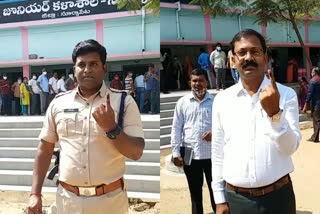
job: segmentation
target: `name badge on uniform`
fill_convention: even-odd
[[[77,108],[72,108],[70,109],[64,109],[64,113],[70,113],[79,112],[79,109]]]

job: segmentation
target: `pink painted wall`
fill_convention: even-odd
[[[96,39],[99,43],[103,45],[103,20],[99,19],[100,20],[96,20]]]

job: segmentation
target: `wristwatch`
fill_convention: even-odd
[[[270,118],[272,122],[279,122],[281,118],[281,115],[283,111],[281,108],[278,113],[277,113],[271,117],[268,118]]]
[[[108,138],[112,139],[116,139],[116,137],[120,134],[121,130],[121,128],[117,125],[116,124],[116,128],[105,133]]]

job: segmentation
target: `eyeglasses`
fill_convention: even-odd
[[[235,52],[235,54],[238,58],[242,59],[240,58],[244,58],[246,57],[248,52],[250,52],[250,56],[255,57],[260,57],[264,55],[264,53],[261,49],[255,48],[247,50],[243,49],[237,52]]]

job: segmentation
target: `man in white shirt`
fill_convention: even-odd
[[[296,94],[293,89],[282,85],[275,82],[273,74],[268,70],[270,81],[265,76],[263,71],[268,60],[266,44],[263,36],[254,30],[248,29],[237,33],[230,44],[234,57],[232,58],[239,73],[241,81],[237,84],[218,94],[215,99],[213,106],[212,119],[213,123],[212,130],[213,141],[212,146],[212,187],[217,205],[217,214],[257,214],[296,214],[295,199],[292,184],[289,174],[294,168],[291,156],[297,149],[301,140],[299,128],[298,103]]]
[[[210,55],[210,61],[214,68],[216,76],[216,89],[219,90],[220,90],[220,88],[224,89],[225,87],[226,66],[226,55],[224,51],[222,49],[222,45],[219,43],[217,43],[216,48]]]
[[[63,73],[61,77],[58,81],[57,84],[58,93],[62,92],[66,92],[67,90],[65,87],[65,83],[64,78],[65,80],[65,76]]]
[[[58,93],[57,85],[58,77],[58,73],[56,72],[54,72],[52,77],[49,80],[49,89],[50,93],[49,98],[49,105],[51,102]]]
[[[143,112],[145,96],[145,89],[144,76],[142,72],[140,72],[139,76],[136,77],[134,81],[134,85],[136,90],[137,98],[137,100],[136,101],[139,108],[141,114]]]
[[[41,114],[40,105],[40,90],[37,84],[37,77],[35,73],[32,74],[32,78],[33,79],[29,80],[30,91],[31,95],[31,107],[30,111],[31,115],[39,115]]]
[[[192,214],[203,214],[202,196],[203,178],[204,173],[207,182],[210,196],[211,204],[214,211],[216,207],[215,204],[212,190],[210,184],[212,180],[211,171],[211,150],[211,114],[212,110],[213,96],[206,91],[209,83],[206,71],[200,68],[198,69],[194,69],[191,74],[191,84],[192,92],[179,99],[176,105],[173,121],[171,137],[173,160],[174,164],[178,167],[183,167],[186,176],[191,197],[192,207]],[[193,151],[193,155],[185,156],[191,149]],[[184,159],[191,159],[191,164],[185,163]]]

